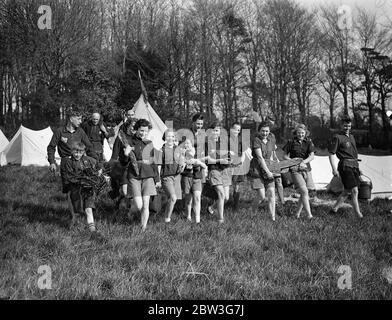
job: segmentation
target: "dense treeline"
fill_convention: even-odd
[[[43,14],[37,12],[43,1],[33,0],[0,0],[0,102],[0,126],[12,132],[21,122],[34,129],[57,124],[63,119],[66,108],[74,104],[88,112],[98,108],[107,119],[115,121],[121,116],[121,110],[130,108],[141,93],[137,70],[141,71],[150,102],[163,119],[173,119],[177,125],[187,125],[191,114],[197,111],[205,113],[207,120],[217,115],[227,125],[256,111],[263,117],[272,116],[281,135],[297,122],[313,125],[334,127],[338,115],[343,112],[353,116],[355,128],[368,129],[374,145],[387,145],[389,122],[386,112],[392,87],[389,53],[391,48],[391,22],[379,19],[376,15],[359,8],[352,8],[352,12],[328,5],[312,9],[290,0],[177,0],[55,0],[45,2],[52,9],[52,29],[41,30],[36,23]]]

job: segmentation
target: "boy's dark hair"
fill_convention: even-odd
[[[76,142],[72,144],[71,148],[72,152],[73,150],[77,150],[84,151],[86,148],[85,144],[82,142]]]
[[[197,114],[193,115],[192,120],[192,122],[196,122],[198,120],[204,120],[204,116],[200,113],[195,113]]]
[[[83,113],[77,106],[71,105],[66,112],[66,115],[68,119],[71,117],[75,116],[80,117],[78,116],[83,116]]]
[[[350,117],[348,116],[344,116],[341,118],[341,122],[344,123],[351,123],[352,121]]]
[[[235,127],[233,126],[237,125],[241,127],[241,124],[237,121],[236,121],[234,122],[233,122],[231,127]]]
[[[262,129],[260,128],[266,127],[270,128],[271,126],[270,122],[268,121],[265,121],[261,122],[258,126],[257,130],[258,132]]]
[[[134,126],[134,130],[137,130],[141,127],[148,127],[148,129],[152,129],[152,125],[151,124],[148,120],[144,119],[140,119],[138,120],[137,120]]]
[[[211,129],[213,129],[217,127],[222,127],[222,125],[220,121],[216,120],[212,122],[211,123],[209,127]]]

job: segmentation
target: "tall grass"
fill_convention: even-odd
[[[241,209],[235,212],[230,208],[226,210],[225,225],[218,225],[216,217],[204,213],[200,226],[190,222],[177,214],[169,225],[164,224],[162,214],[152,214],[146,233],[139,233],[139,217],[132,217],[131,222],[123,212],[117,212],[111,200],[105,197],[100,200],[95,218],[98,229],[109,241],[101,244],[90,240],[84,217],[80,217],[76,228],[67,230],[68,214],[67,204],[60,188],[60,178],[51,176],[46,168],[18,167],[0,167],[0,296],[15,299],[298,299],[392,299],[392,287],[382,275],[382,270],[392,264],[392,229],[390,216],[384,212],[392,206],[387,200],[376,200],[369,204],[362,204],[365,217],[362,221],[356,218],[349,206],[333,216],[328,214],[329,206],[325,204],[313,206],[315,221],[297,220],[292,215],[294,204],[288,203],[274,224],[263,209],[258,209],[251,204],[254,195],[247,184],[243,184]],[[40,275],[37,268],[42,265],[49,265],[52,271],[52,290],[42,290],[36,285]],[[352,290],[340,290],[337,285],[340,275],[337,268],[342,265],[349,265],[352,271]],[[331,200],[328,194],[319,194],[320,199]]]

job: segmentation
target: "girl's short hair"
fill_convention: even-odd
[[[166,136],[167,134],[172,132],[172,134],[173,132],[176,138],[176,131],[172,128],[168,128],[164,133],[162,137],[162,138],[165,142],[166,138]]]
[[[258,132],[262,129],[260,128],[268,127],[270,130],[270,122],[266,121],[261,122],[258,126],[257,130]]]
[[[222,123],[220,121],[216,120],[217,121],[213,121],[210,125],[210,127],[209,125],[210,129],[213,129],[217,127],[222,127]]]
[[[303,130],[305,131],[305,135],[308,136],[310,132],[309,131],[305,125],[303,124],[299,124],[293,129],[292,133],[293,135],[297,135],[296,134],[298,130]]]
[[[152,129],[152,125],[151,124],[148,120],[144,119],[140,119],[138,120],[137,120],[134,126],[134,130],[137,130],[141,127],[148,127],[148,129]]]

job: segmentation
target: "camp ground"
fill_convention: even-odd
[[[9,143],[6,137],[0,132],[0,138],[3,150],[0,154],[2,166],[9,164],[18,164],[24,166],[32,165],[37,166],[48,166],[47,155],[47,147],[53,134],[50,127],[37,131],[21,126]],[[392,196],[392,156],[372,156],[359,154],[360,166],[363,180],[370,180],[372,185],[371,195],[371,199],[378,198],[388,198]],[[339,193],[343,187],[339,179],[333,178],[328,156],[315,156],[311,163],[314,182],[317,190],[326,190],[335,193]],[[167,127],[149,104],[146,104],[142,96],[135,104],[134,110],[136,118],[145,118],[151,121],[153,128],[150,132],[150,138],[158,148],[163,145],[162,136]],[[110,161],[112,151],[106,139],[104,141],[104,157],[105,161]],[[56,157],[58,164],[60,159],[56,151]]]
[[[48,166],[47,153],[47,147],[52,137],[53,133],[50,127],[37,131],[29,129],[21,125],[19,129],[0,154],[0,162],[1,166],[9,164],[18,164],[24,166],[32,165],[39,166]],[[57,154],[55,159],[59,160],[59,155]]]
[[[372,199],[377,198],[388,198],[392,196],[392,156],[372,156],[359,154],[360,164],[360,169],[363,174],[361,178],[366,181],[371,181],[372,185]],[[315,156],[313,161],[311,162],[313,179],[317,190],[327,190],[337,194],[342,191],[343,186],[338,178],[334,178],[331,170],[328,156]],[[335,156],[337,164],[337,158]]]

